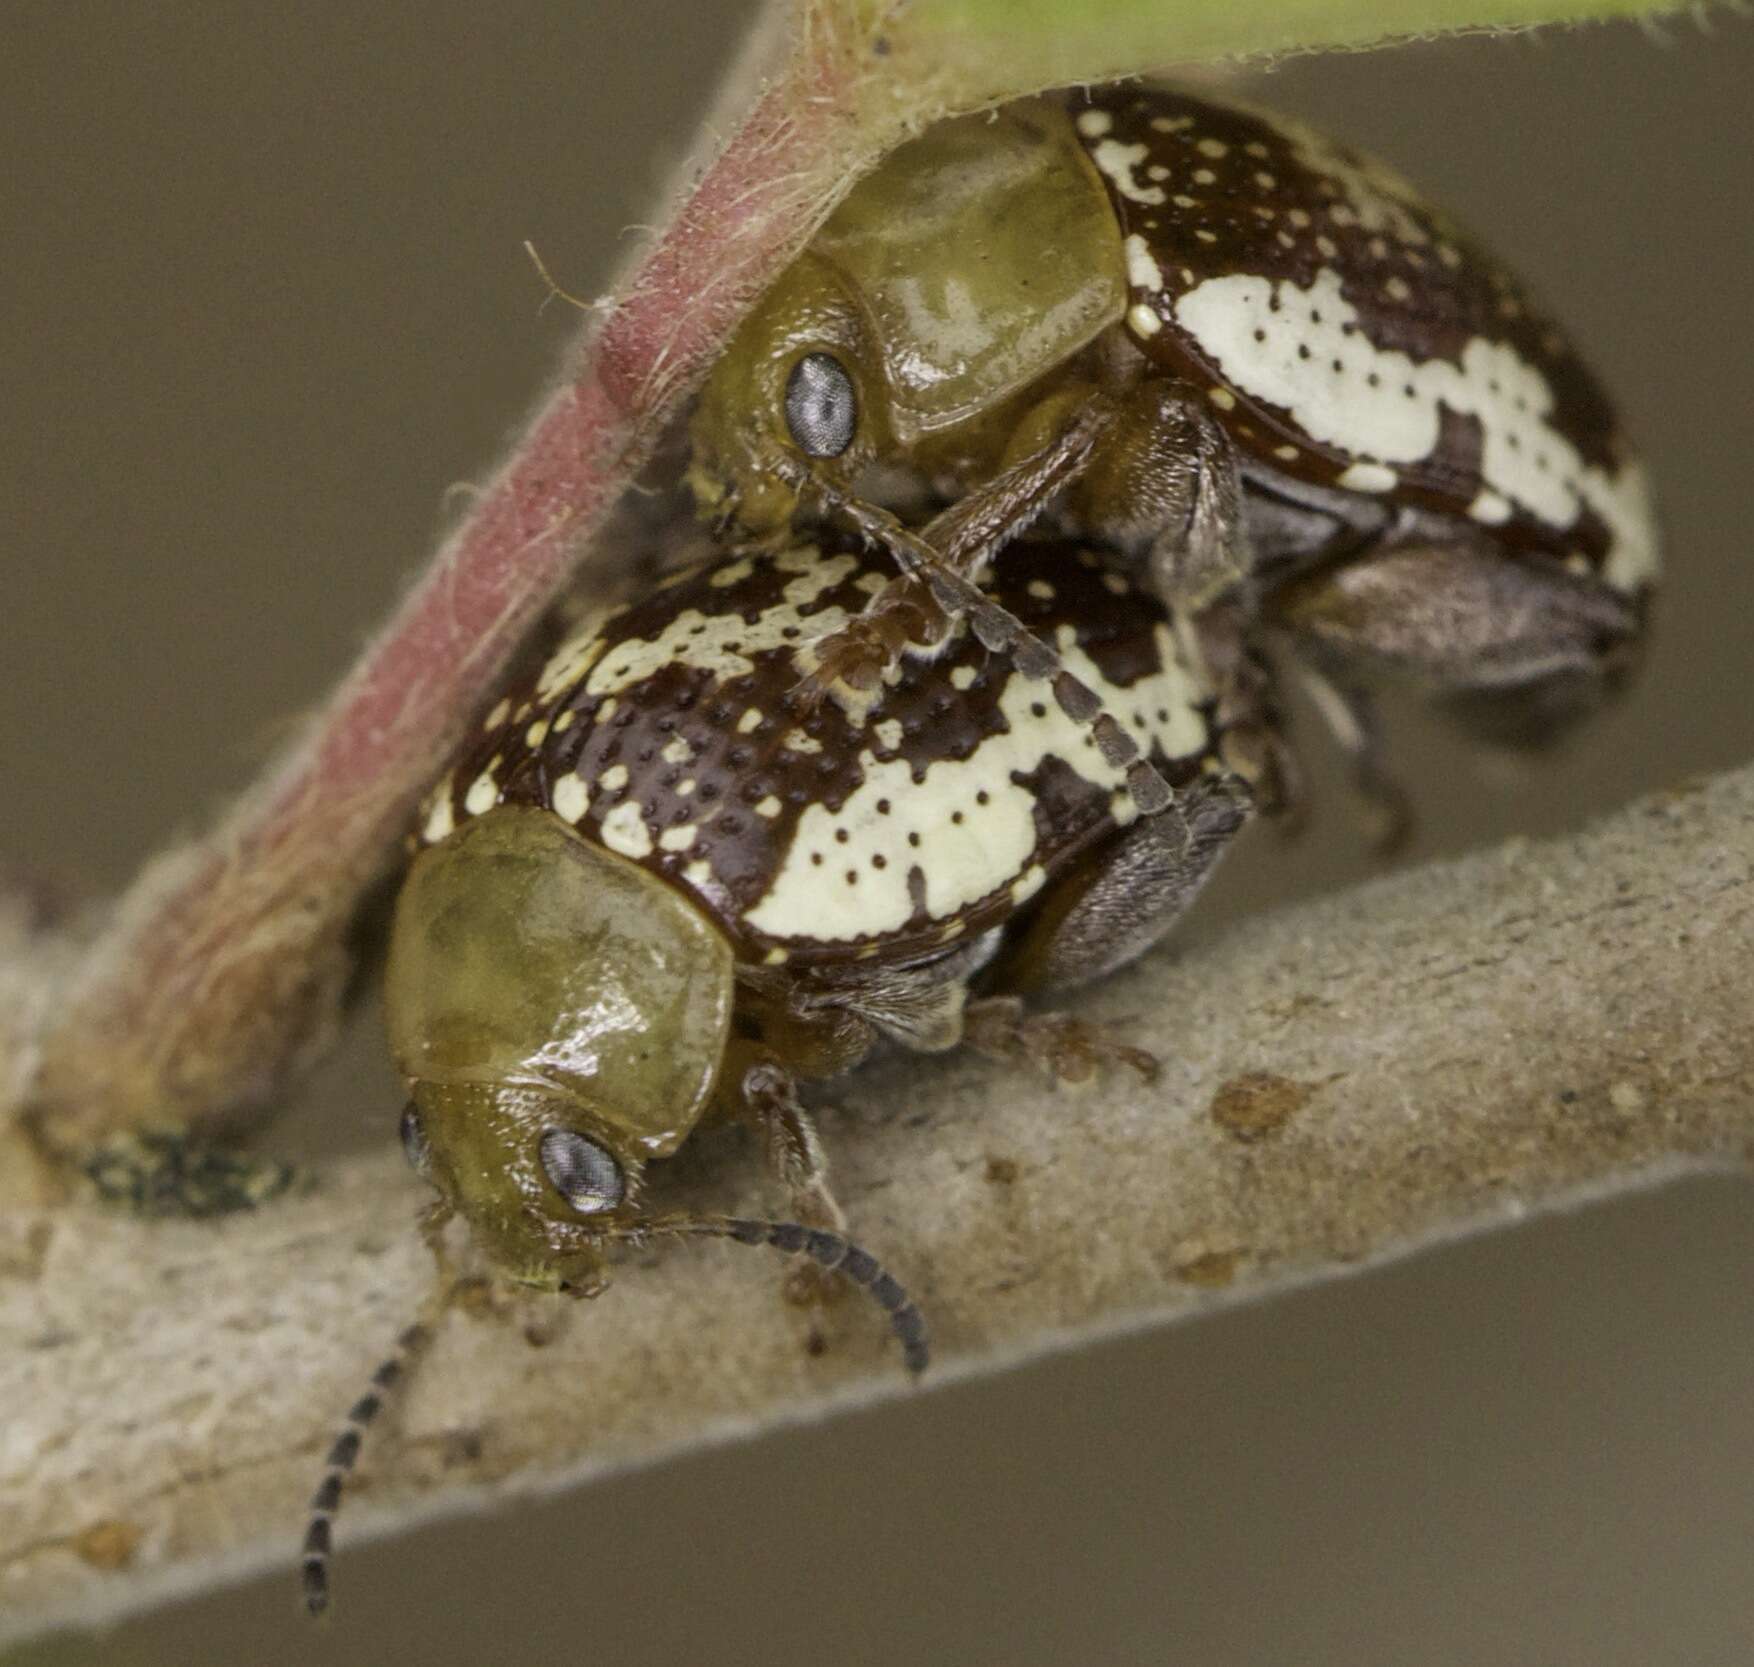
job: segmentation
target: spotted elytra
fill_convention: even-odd
[[[775,1247],[862,1285],[886,1313],[914,1372],[926,1365],[925,1325],[900,1284],[847,1237],[802,1085],[852,1069],[883,1039],[928,1054],[965,1045],[1075,1080],[1115,1062],[1152,1075],[1156,1062],[1080,1021],[1022,1004],[1119,967],[1160,939],[1196,894],[1252,808],[1250,784],[1227,767],[1218,707],[1163,606],[1087,548],[1025,540],[991,578],[989,601],[1057,664],[1048,680],[956,623],[930,659],[909,656],[863,695],[819,687],[812,643],[850,623],[895,570],[863,544],[826,537],[819,545],[729,554],[576,631],[497,704],[428,801],[394,915],[385,984],[390,1050],[410,1089],[401,1132],[408,1159],[437,1192],[424,1221],[430,1243],[460,1214],[495,1273],[516,1285],[583,1297],[603,1290],[610,1248],[653,1238],[710,1236]],[[682,1215],[653,1210],[650,1175],[705,1122],[753,1125],[792,1203],[790,1221]],[[432,1337],[432,1314],[403,1335],[331,1449],[304,1546],[305,1595],[313,1612],[326,1606],[332,1521],[363,1436],[389,1387]],[[1123,731],[1134,762],[1100,739],[1068,679]],[[1142,763],[1169,789],[1168,805],[1146,815],[1130,785]]]
[[[694,419],[690,481],[704,512],[756,535],[781,535],[798,520],[872,515],[860,495],[872,479],[910,481],[905,501],[945,504],[932,536],[896,542],[899,562],[976,577],[993,552],[1038,517],[1108,545],[1189,621],[1227,701],[1243,640],[1263,630],[1292,650],[1369,793],[1395,818],[1397,795],[1376,754],[1365,682],[1381,672],[1411,677],[1490,739],[1537,744],[1598,703],[1636,663],[1659,557],[1644,474],[1599,383],[1515,278],[1391,171],[1288,119],[1177,92],[1126,86],[1018,103],[929,129],[862,180],[748,317],[710,377]],[[879,623],[887,595],[823,654],[855,686],[869,683],[896,652]]]

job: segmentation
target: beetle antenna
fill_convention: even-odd
[[[886,549],[904,573],[918,577],[948,618],[966,617],[977,640],[991,652],[1005,654],[1023,677],[1048,684],[1057,703],[1070,720],[1089,730],[1106,762],[1124,772],[1126,790],[1141,815],[1152,816],[1172,806],[1174,791],[1104,705],[1100,698],[1071,672],[1056,650],[1029,631],[1020,620],[945,563],[938,551],[906,528],[895,515],[812,480],[804,469],[787,467],[775,472],[799,490],[812,489],[828,507],[842,513],[862,536]]]
[[[433,1325],[422,1319],[402,1332],[392,1353],[374,1371],[367,1392],[355,1402],[346,1415],[346,1427],[336,1438],[327,1457],[325,1475],[311,1500],[309,1521],[303,1543],[302,1578],[306,1607],[313,1617],[325,1611],[329,1597],[328,1566],[331,1553],[331,1524],[340,1507],[345,1483],[357,1460],[365,1431],[381,1409],[384,1399],[433,1340]]]
[[[796,1223],[733,1217],[684,1216],[654,1218],[605,1232],[605,1238],[642,1241],[650,1237],[714,1237],[748,1245],[766,1245],[788,1255],[806,1255],[827,1271],[841,1273],[861,1288],[887,1313],[892,1331],[902,1347],[907,1370],[917,1378],[929,1364],[929,1349],[925,1319],[900,1282],[869,1252],[840,1234]]]

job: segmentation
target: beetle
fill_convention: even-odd
[[[930,659],[909,657],[868,696],[816,699],[808,687],[812,640],[851,621],[895,570],[859,541],[825,536],[820,545],[728,552],[577,628],[500,699],[427,802],[391,927],[384,986],[390,1049],[410,1091],[400,1130],[408,1159],[438,1194],[423,1223],[436,1255],[447,1219],[460,1213],[494,1270],[516,1286],[583,1297],[604,1289],[606,1249],[655,1236],[717,1236],[773,1246],[849,1276],[881,1303],[916,1372],[927,1359],[923,1321],[899,1284],[848,1238],[801,1085],[851,1069],[883,1038],[927,1054],[965,1045],[1076,1081],[1113,1062],[1152,1075],[1156,1062],[1097,1028],[1023,1002],[1104,974],[1156,943],[1195,896],[1253,807],[1250,784],[1224,764],[1218,709],[1162,607],[1093,552],[1058,541],[1022,543],[992,580],[993,599],[1108,712],[1174,794],[1166,809],[1144,814],[1111,752],[1047,685],[958,626]],[[649,1173],[705,1123],[728,1118],[754,1126],[792,1200],[791,1222],[654,1213],[647,1202]],[[364,1429],[430,1326],[415,1326],[381,1369],[330,1453],[304,1546],[307,1603],[325,1605],[331,1524]]]
[[[1141,571],[1159,598],[1192,614],[1211,675],[1239,709],[1259,697],[1238,639],[1262,631],[1291,648],[1370,795],[1392,812],[1398,797],[1377,756],[1366,686],[1382,673],[1412,677],[1490,740],[1541,744],[1622,684],[1638,658],[1659,554],[1645,475],[1600,384],[1515,277],[1393,172],[1290,119],[1175,91],[1117,86],[1062,99],[1034,98],[929,128],[861,180],[743,322],[706,382],[692,422],[689,482],[702,512],[751,535],[784,538],[796,521],[839,515],[888,542],[904,566],[974,578],[993,551],[1039,516],[1104,543]],[[894,592],[824,650],[824,662],[851,686],[867,686],[901,649],[879,622]],[[862,495],[875,477],[912,504],[949,504],[926,536]]]

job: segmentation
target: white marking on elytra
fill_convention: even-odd
[[[758,904],[744,917],[751,928],[773,938],[841,942],[897,932],[915,915],[908,874],[915,869],[923,876],[925,917],[932,921],[953,919],[969,906],[1016,883],[1038,861],[1035,794],[1017,782],[1052,756],[1101,789],[1118,790],[1126,774],[1107,763],[1041,685],[1011,673],[997,699],[1005,729],[984,739],[966,759],[933,761],[917,783],[905,758],[879,759],[870,747],[859,753],[860,784],[836,811],[815,803],[803,811],[787,854]],[[1054,643],[1070,670],[1108,706],[1142,746],[1159,745],[1171,759],[1200,753],[1207,737],[1196,686],[1166,626],[1155,628],[1161,669],[1123,690],[1110,682],[1077,643],[1074,628],[1062,624]],[[1113,809],[1123,824],[1137,813],[1123,795]]]
[[[609,792],[617,792],[626,786],[629,778],[629,772],[624,764],[617,763],[608,769],[598,778],[600,787]]]
[[[509,697],[499,700],[484,719],[481,726],[483,733],[489,733],[502,726],[511,712],[511,702]]]
[[[711,574],[708,581],[713,588],[728,588],[748,577],[753,569],[751,561],[747,559],[740,559],[715,569]]]
[[[1137,337],[1150,338],[1162,330],[1162,321],[1154,309],[1142,303],[1136,303],[1128,309],[1126,317],[1128,326]]]
[[[636,860],[646,858],[653,849],[652,837],[645,823],[641,806],[636,801],[627,800],[617,804],[599,823],[599,836],[603,844],[612,851]]]
[[[661,749],[660,757],[664,762],[674,765],[681,765],[690,762],[695,755],[692,745],[683,737],[679,735],[674,737]]]
[[[537,704],[546,704],[579,681],[597,661],[605,648],[600,619],[582,621],[562,642],[544,665],[535,690]]]
[[[878,722],[872,728],[878,742],[885,751],[893,752],[899,749],[904,736],[903,724],[898,720],[893,718]]]
[[[803,625],[806,610],[827,590],[839,584],[862,564],[853,554],[825,555],[808,546],[783,552],[773,560],[777,571],[794,575],[783,588],[781,603],[767,609],[753,624],[736,614],[708,615],[697,609],[685,609],[668,622],[654,639],[625,639],[595,662],[584,684],[586,694],[614,694],[642,681],[668,665],[683,662],[724,682],[753,674],[755,667],[745,651],[773,645],[786,625]],[[845,609],[830,607],[808,613],[808,625],[813,633],[824,634],[840,629],[848,620]]]
[[[1228,145],[1224,142],[1213,138],[1208,137],[1198,140],[1196,147],[1201,154],[1212,159],[1221,159],[1227,156],[1229,151]]]
[[[464,801],[464,809],[470,816],[478,816],[493,808],[498,802],[498,787],[494,777],[494,769],[491,765],[476,778],[467,791]]]
[[[698,824],[688,823],[667,829],[660,834],[657,843],[659,848],[665,852],[678,853],[689,849],[694,843],[699,831]]]
[[[973,666],[964,664],[951,668],[950,681],[953,688],[959,691],[963,691],[971,687],[976,680],[977,672]]]
[[[1483,488],[1469,504],[1467,512],[1471,518],[1484,524],[1497,525],[1509,520],[1513,511],[1511,502],[1498,493]]]
[[[764,720],[764,715],[759,708],[752,706],[745,709],[738,722],[736,729],[739,734],[748,734],[759,728]]]
[[[1293,158],[1318,176],[1334,195],[1343,196],[1351,215],[1368,232],[1386,232],[1408,246],[1423,247],[1432,239],[1413,211],[1423,205],[1419,193],[1398,173],[1376,158],[1345,156],[1327,137],[1299,122],[1278,115],[1266,118],[1288,142]]]
[[[1631,464],[1612,474],[1584,461],[1571,442],[1550,423],[1554,397],[1545,377],[1509,344],[1475,336],[1456,359],[1419,360],[1374,345],[1333,268],[1323,268],[1308,288],[1247,273],[1210,278],[1176,299],[1174,316],[1234,388],[1283,409],[1309,437],[1366,463],[1408,465],[1430,458],[1438,447],[1443,409],[1478,418],[1482,432],[1481,485],[1550,527],[1568,529],[1588,507],[1607,525],[1611,538],[1605,574],[1611,584],[1630,589],[1650,579],[1658,560],[1643,471]]]
[[[782,802],[779,797],[770,793],[757,802],[753,807],[755,814],[767,819],[773,819],[778,817],[783,807]]]
[[[451,784],[448,778],[434,793],[429,800],[421,837],[424,843],[429,845],[438,843],[450,834],[455,826]]]
[[[1127,236],[1123,245],[1130,285],[1135,289],[1159,292],[1163,287],[1162,271],[1146,240],[1135,232]]]
[[[1393,491],[1400,481],[1396,471],[1384,465],[1372,462],[1358,462],[1349,466],[1338,478],[1336,484],[1344,489],[1365,493],[1380,494]]]
[[[1109,112],[1098,109],[1090,109],[1082,112],[1078,117],[1076,123],[1079,133],[1085,137],[1094,139],[1101,138],[1112,129],[1112,117]]]
[[[562,776],[554,783],[550,796],[553,809],[563,820],[573,824],[578,823],[588,810],[590,803],[590,793],[585,783],[575,770]]]
[[[1129,145],[1105,137],[1093,147],[1091,154],[1097,166],[1113,183],[1120,195],[1132,201],[1149,206],[1162,204],[1166,200],[1164,191],[1158,186],[1140,186],[1133,176],[1133,170],[1148,156],[1148,146],[1143,143]]]
[[[809,735],[802,728],[794,727],[783,736],[781,744],[784,748],[797,754],[814,755],[822,753],[824,749],[822,742]]]

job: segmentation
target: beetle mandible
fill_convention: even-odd
[[[851,1277],[884,1307],[915,1371],[926,1362],[924,1323],[901,1286],[847,1236],[802,1084],[850,1070],[883,1038],[928,1054],[966,1045],[1076,1081],[1110,1062],[1154,1073],[1151,1057],[1068,1015],[1026,1011],[1022,999],[1102,976],[1158,942],[1199,890],[1252,808],[1251,788],[1222,764],[1216,706],[1162,607],[1088,549],[1025,540],[993,578],[994,601],[1061,656],[1174,791],[1169,808],[1145,815],[1128,788],[1128,773],[1044,684],[958,626],[932,661],[911,657],[865,701],[814,701],[801,680],[811,638],[846,626],[894,570],[845,539],[773,552],[731,552],[578,629],[496,705],[429,800],[394,915],[385,983],[390,1048],[410,1090],[401,1135],[410,1162],[438,1193],[424,1220],[430,1243],[460,1213],[496,1273],[516,1285],[584,1297],[603,1289],[610,1247],[656,1236],[716,1236],[779,1248]],[[793,1206],[790,1222],[653,1213],[647,1173],[713,1119],[755,1127]],[[308,1603],[325,1605],[332,1522],[366,1425],[430,1327],[415,1326],[351,1413],[313,1502],[303,1564]]]
[[[841,514],[891,544],[904,568],[939,562],[966,578],[1037,516],[1101,541],[1140,568],[1160,599],[1196,613],[1202,653],[1238,717],[1258,699],[1237,642],[1263,625],[1290,647],[1356,765],[1361,787],[1386,804],[1397,796],[1377,758],[1365,684],[1380,673],[1409,675],[1490,739],[1538,744],[1620,685],[1638,657],[1658,550],[1644,474],[1600,385],[1515,278],[1390,170],[1290,120],[1172,91],[1115,86],[1063,101],[1035,98],[930,128],[861,180],[741,326],[706,384],[693,422],[690,482],[703,513],[781,539],[801,515]],[[897,632],[873,627],[907,592],[895,587],[823,652],[831,671],[864,688],[897,653]],[[950,504],[926,544],[860,495],[875,468],[914,498]]]

